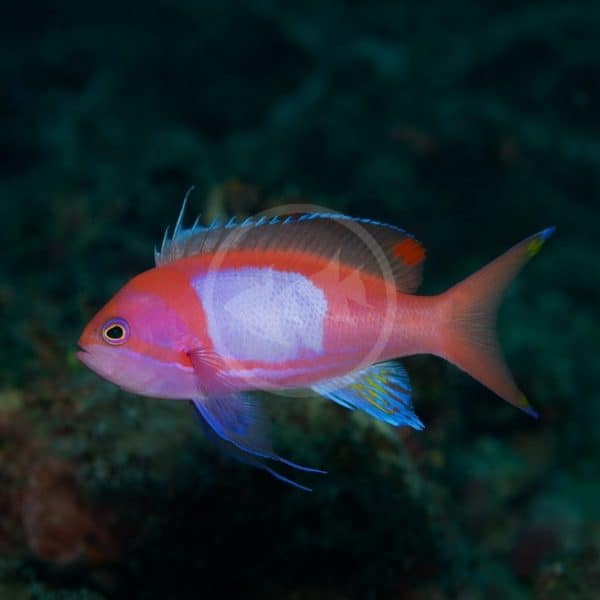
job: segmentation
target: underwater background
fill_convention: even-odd
[[[81,3],[61,0],[49,4],[5,6],[0,24],[0,209],[2,252],[0,275],[0,599],[190,598],[361,599],[600,598],[600,371],[598,362],[600,281],[600,3],[579,1],[331,1],[277,2],[273,0]],[[538,422],[500,400],[474,380],[438,358],[416,357],[405,360],[413,385],[415,406],[426,430],[395,429],[322,400],[270,399],[277,449],[292,460],[328,469],[329,475],[312,479],[313,493],[305,493],[219,455],[205,442],[189,404],[134,397],[99,379],[75,359],[76,341],[85,323],[130,277],[150,267],[166,226],[173,225],[188,186],[196,185],[187,214],[200,213],[205,223],[216,217],[249,215],[279,204],[305,202],[402,226],[424,243],[428,253],[422,294],[439,293],[526,236],[554,224],[558,231],[510,288],[499,317],[499,336],[514,377],[542,416]]]

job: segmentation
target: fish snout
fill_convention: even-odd
[[[86,364],[86,358],[90,356],[90,354],[88,350],[80,339],[77,343],[77,346],[78,350],[75,355],[77,359],[81,361],[82,363]]]

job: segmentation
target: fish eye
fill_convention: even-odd
[[[102,327],[102,336],[105,342],[112,345],[119,345],[125,343],[129,336],[129,327],[126,321],[122,319],[111,319]]]

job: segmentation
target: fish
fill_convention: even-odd
[[[188,229],[183,224],[188,191],[172,234],[166,231],[153,267],[129,280],[86,325],[78,342],[77,359],[98,375],[129,392],[149,397],[191,401],[203,431],[227,454],[266,471],[278,479],[305,490],[311,489],[276,470],[277,464],[304,472],[324,474],[324,470],[294,463],[278,455],[273,448],[269,420],[263,406],[264,392],[287,395],[306,389],[350,410],[359,410],[386,424],[422,430],[425,426],[415,412],[409,375],[398,359],[423,353],[440,357],[464,371],[501,398],[535,418],[538,414],[518,387],[502,355],[495,330],[497,312],[506,288],[529,260],[537,254],[556,228],[549,227],[521,241],[490,263],[440,294],[426,296],[415,294],[421,281],[426,250],[412,235],[394,225],[328,211],[293,212],[201,225],[199,219]]]

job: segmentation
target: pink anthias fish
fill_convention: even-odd
[[[307,472],[324,472],[298,465],[275,454],[270,443],[267,423],[253,390],[282,391],[307,388],[350,409],[359,409],[380,420],[395,426],[425,427],[413,410],[409,377],[400,363],[391,359],[418,354],[434,354],[461,368],[505,400],[534,416],[538,416],[516,385],[502,357],[495,333],[496,312],[507,285],[554,231],[551,227],[520,242],[494,261],[442,294],[427,297],[414,295],[421,281],[425,250],[411,235],[392,225],[336,214],[312,213],[293,216],[252,219],[207,227],[181,228],[185,202],[171,238],[166,233],[160,251],[155,251],[155,267],[131,279],[91,320],[80,337],[78,358],[98,375],[131,392],[151,397],[192,400],[204,429],[225,450],[287,482],[308,490],[274,470],[269,459]]]

